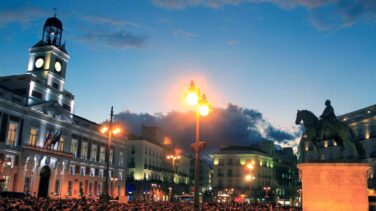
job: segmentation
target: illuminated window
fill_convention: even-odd
[[[81,157],[81,159],[85,159],[87,158],[88,148],[88,142],[82,142],[81,151],[80,159]]]
[[[96,161],[97,157],[97,145],[92,145],[91,150],[91,159],[89,160],[93,161]]]
[[[71,145],[71,149],[70,151],[73,155],[75,159],[77,156],[77,140],[73,139],[72,138]]]
[[[85,171],[86,167],[82,166],[80,168],[80,174],[81,176],[85,176]]]
[[[19,125],[17,123],[11,122],[10,122],[8,126],[8,133],[7,140],[6,144],[8,145],[12,145],[14,146],[16,145],[16,141],[18,137],[18,129]]]
[[[30,129],[29,144],[32,146],[36,146],[37,143],[38,129],[33,127]]]
[[[60,180],[56,180],[55,183],[55,195],[59,195],[60,193]]]
[[[70,176],[71,175],[75,175],[75,166],[73,165],[71,165],[69,171]]]
[[[100,163],[104,163],[105,161],[105,148],[106,147],[102,146],[100,148],[100,155],[99,159]]]
[[[119,167],[124,167],[124,163],[123,152],[120,152],[119,155]]]
[[[118,176],[118,180],[122,181],[123,179],[123,173],[121,172],[119,172]]]
[[[60,142],[57,144],[59,144],[58,147],[59,152],[60,151],[64,151],[64,137],[61,136],[60,138]]]
[[[72,193],[72,188],[73,184],[72,186],[72,181],[68,181],[68,195],[71,195]]]
[[[90,171],[90,176],[93,177],[95,176],[95,168],[91,168]]]

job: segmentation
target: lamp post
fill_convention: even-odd
[[[200,158],[199,154],[202,149],[204,148],[205,144],[204,142],[200,142],[200,115],[205,116],[209,114],[210,110],[208,102],[205,94],[201,95],[200,92],[200,88],[196,87],[193,81],[191,81],[187,95],[187,102],[191,105],[196,107],[196,138],[195,143],[191,145],[192,148],[195,154],[195,173],[194,196],[194,210],[197,211],[199,210],[199,166]]]
[[[264,187],[263,188],[265,192],[265,198],[268,198],[269,197],[268,192],[269,192],[271,188],[268,186]]]
[[[168,155],[166,156],[167,160],[172,160],[172,183],[171,194],[170,201],[173,201],[174,189],[174,182],[175,166],[175,160],[179,160],[180,158],[180,156],[178,155]]]
[[[117,134],[121,132],[121,129],[115,125],[113,125],[113,106],[111,106],[110,119],[109,123],[107,124],[105,124],[101,127],[100,132],[103,134],[107,134],[108,138],[108,140],[106,146],[106,155],[105,159],[106,165],[106,173],[105,184],[103,187],[103,196],[105,200],[108,200],[109,198],[109,187],[110,179],[109,175],[110,163],[110,150],[112,142],[112,136]]]
[[[254,177],[252,173],[255,166],[254,162],[250,162],[252,163],[248,163],[246,166],[246,167],[249,171],[249,174],[246,174],[245,177],[245,181],[250,182],[256,179],[255,176]],[[251,200],[251,185],[250,187],[250,193],[249,195]]]

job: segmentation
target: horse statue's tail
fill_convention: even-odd
[[[359,156],[359,158],[365,158],[366,154],[366,153],[362,144],[361,144],[359,139],[355,132],[354,132],[352,128],[349,128],[351,137],[351,140],[355,146],[358,152]]]

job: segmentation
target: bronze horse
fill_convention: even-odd
[[[296,119],[295,123],[300,124],[302,120],[304,125],[305,131],[305,139],[312,142],[319,156],[320,156],[319,147],[319,143],[324,140],[334,139],[341,149],[342,153],[346,148],[350,150],[351,155],[361,158],[365,158],[365,151],[359,140],[356,135],[350,127],[344,123],[338,120],[330,123],[326,122],[322,123],[313,113],[307,110],[298,110]],[[323,125],[320,128],[320,124],[325,124]]]

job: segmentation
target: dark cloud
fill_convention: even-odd
[[[242,145],[247,145],[259,142],[264,139],[271,139],[277,142],[284,143],[294,140],[301,133],[288,132],[274,127],[267,121],[263,117],[262,113],[252,109],[244,108],[230,104],[225,109],[221,108],[215,108],[208,117],[201,118],[201,140],[206,141],[208,145],[208,151],[216,150],[220,146],[225,144]],[[166,115],[160,115],[138,114],[127,111],[115,115],[115,119],[122,121],[126,125],[128,132],[140,135],[141,124],[160,127],[164,132],[166,136],[170,137],[176,145],[189,151],[190,144],[194,142],[195,138],[195,114],[192,112],[179,112],[175,111],[171,112]]]
[[[133,48],[141,48],[145,46],[146,38],[147,37],[135,35],[125,31],[121,30],[121,31],[112,32],[98,31],[91,31],[79,37],[79,41],[86,43],[103,46],[106,47],[122,49]]]
[[[235,5],[247,3],[251,3],[255,4],[262,3],[270,3],[287,10],[291,10],[297,8],[305,8],[308,12],[310,22],[319,30],[337,30],[342,28],[351,26],[360,20],[364,20],[370,23],[375,23],[376,19],[376,0],[151,0],[154,4],[160,7],[171,9],[181,9],[196,6],[202,6],[212,8],[222,7],[228,5]]]
[[[49,15],[51,15],[51,12],[49,13],[46,11],[39,8],[33,7],[21,7],[23,8],[10,9],[6,9],[0,10],[0,27],[15,23],[19,24],[23,26],[26,26],[33,22]]]

